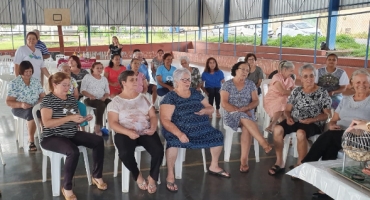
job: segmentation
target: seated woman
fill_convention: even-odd
[[[264,97],[263,106],[266,112],[269,116],[271,118],[271,122],[265,130],[271,133],[275,126],[278,121],[282,121],[284,119],[283,112],[287,103],[288,96],[290,95],[295,85],[293,80],[291,76],[294,72],[294,66],[292,62],[286,61],[281,61],[279,64],[279,73],[275,74],[270,82],[267,94]]]
[[[119,153],[119,156],[124,165],[131,171],[133,177],[140,189],[144,190],[148,190],[149,193],[155,193],[157,189],[156,184],[159,174],[159,170],[163,157],[163,147],[156,129],[157,129],[158,120],[152,105],[145,95],[137,92],[137,77],[133,71],[125,71],[119,75],[119,80],[122,90],[120,94],[113,98],[111,103],[108,106],[108,119],[110,127],[115,131],[114,141]],[[135,148],[138,146],[143,146],[148,152],[152,156],[150,174],[147,179],[147,183],[138,167],[134,156]]]
[[[36,78],[32,76],[34,71],[32,64],[28,61],[22,61],[19,65],[19,75],[13,80],[9,84],[9,89],[7,95],[6,102],[7,106],[12,107],[11,111],[14,116],[27,120],[28,132],[29,151],[38,151],[34,143],[34,136],[36,129],[36,125],[32,113],[33,106],[40,102],[45,95],[43,88],[40,81]],[[22,132],[18,134],[23,134]]]
[[[118,82],[118,77],[120,73],[126,70],[126,67],[120,64],[120,60],[121,58],[120,54],[113,54],[111,59],[109,63],[109,66],[105,67],[104,71],[104,75],[107,79],[108,80],[110,93],[110,97],[113,97],[117,95],[118,94],[120,94],[121,90],[120,84]]]
[[[70,76],[61,72],[57,72],[57,73],[49,77],[49,87],[51,92],[43,98],[40,108],[43,126],[43,131],[40,144],[44,149],[66,155],[64,167],[64,183],[61,190],[65,198],[66,199],[75,200],[77,199],[72,190],[72,181],[78,162],[80,153],[78,147],[79,146],[84,146],[93,149],[92,155],[94,160],[92,176],[93,184],[97,185],[98,189],[103,190],[107,190],[107,184],[103,182],[102,175],[104,156],[104,143],[102,137],[97,136],[86,132],[78,131],[77,125],[85,121],[89,121],[93,118],[90,114],[84,118],[78,112],[76,99],[71,95],[68,94],[70,86]]]
[[[336,109],[332,118],[329,123],[329,130],[319,136],[317,140],[313,144],[307,154],[301,162],[303,163],[317,161],[321,158],[323,160],[335,160],[337,157],[338,151],[342,149],[342,137],[346,129],[350,130],[354,128],[360,128],[369,131],[367,127],[361,127],[359,120],[370,121],[370,75],[366,69],[360,69],[353,72],[350,82],[356,94],[349,96],[344,96]],[[317,197],[322,196],[326,196],[320,191],[312,195]],[[353,119],[357,119],[354,124],[350,125]]]
[[[261,93],[261,87],[260,89],[261,83],[264,77],[264,73],[262,69],[256,64],[257,59],[256,55],[252,53],[248,53],[245,58],[245,60],[249,65],[251,69],[251,70],[248,75],[247,79],[253,81],[257,88],[257,94],[260,95]]]
[[[173,74],[176,69],[177,68],[171,65],[172,63],[173,58],[171,54],[169,53],[167,53],[163,55],[163,59],[164,65],[159,66],[156,71],[157,89],[157,93],[159,96],[163,96],[167,94],[168,92],[173,90]]]
[[[103,76],[101,74],[103,70],[103,65],[99,62],[97,62],[92,65],[91,69],[91,73],[85,76],[82,81],[81,89],[81,93],[86,97],[87,97],[84,101],[85,105],[95,108],[94,113],[96,117],[95,125],[94,130],[95,134],[102,136],[101,128],[103,124],[103,117],[107,104],[112,100],[108,99],[110,92],[107,79]]]
[[[223,142],[223,134],[218,130],[212,127],[209,121],[208,115],[213,113],[214,108],[210,105],[205,97],[193,88],[190,88],[191,80],[191,74],[186,68],[180,68],[173,73],[175,89],[167,94],[161,102],[160,109],[160,119],[163,126],[162,133],[167,142],[167,148],[166,153],[168,173],[166,178],[167,184],[167,189],[172,192],[177,192],[178,189],[175,183],[174,170],[174,166],[177,156],[178,148],[186,148],[193,149],[210,148],[212,160],[209,170],[209,174],[216,175],[227,178],[230,178],[230,174],[223,169],[219,167],[218,162],[219,157],[222,150]]]
[[[197,67],[191,67],[189,66],[190,62],[188,57],[187,56],[183,56],[180,58],[180,62],[182,66],[182,67],[188,69],[191,73],[191,88],[194,88],[199,91],[201,90],[202,82],[202,81],[199,70]]]
[[[90,73],[86,70],[81,68],[81,64],[80,59],[76,56],[70,56],[68,61],[69,67],[70,65],[71,74],[70,74],[72,78],[73,78],[77,81],[78,85],[79,96],[79,100],[83,95],[80,92],[81,92],[80,87],[81,89],[81,84],[82,80],[86,74],[88,74]]]
[[[300,165],[302,160],[307,154],[307,138],[308,138],[317,134],[321,134],[328,116],[331,116],[331,99],[326,90],[320,87],[315,84],[316,69],[311,64],[307,64],[300,67],[299,72],[302,82],[302,86],[294,88],[289,97],[284,113],[286,119],[277,125],[275,127],[273,133],[276,156],[277,158],[275,164],[268,172],[269,175],[275,175],[282,172],[284,169],[285,164],[283,161],[283,152],[284,140],[285,135],[296,132],[297,138],[298,158],[297,165]]]
[[[130,65],[135,74],[135,75],[137,78],[137,86],[136,90],[138,93],[142,93],[145,94],[147,92],[148,88],[148,83],[146,78],[144,74],[140,72],[139,73],[139,68],[141,64],[139,59],[135,58],[134,57],[131,61]]]
[[[224,119],[224,123],[235,131],[240,127],[242,128],[241,141],[241,159],[240,172],[249,172],[248,157],[251,144],[251,136],[255,137],[266,153],[270,152],[272,148],[263,137],[260,133],[258,127],[254,113],[254,108],[258,106],[259,102],[258,98],[256,85],[252,81],[247,79],[250,68],[248,63],[243,61],[244,62],[239,62],[234,65],[231,70],[231,75],[235,77],[225,82],[222,86],[221,91],[221,104],[225,111]]]

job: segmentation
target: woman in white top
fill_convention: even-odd
[[[108,99],[110,93],[109,86],[107,78],[101,75],[104,69],[103,65],[99,62],[95,62],[91,68],[91,74],[87,74],[82,80],[81,89],[81,94],[87,98],[84,101],[85,105],[90,106],[96,109],[94,111],[96,118],[95,124],[94,131],[97,135],[102,135],[101,128],[103,121],[103,117],[107,104],[112,100]]]
[[[119,152],[119,156],[124,165],[132,172],[132,175],[138,186],[142,190],[146,190],[150,193],[155,193],[157,189],[156,185],[159,175],[159,170],[163,157],[163,147],[156,129],[157,129],[158,120],[153,106],[144,94],[137,92],[137,76],[134,71],[125,71],[120,74],[118,78],[122,91],[120,94],[113,98],[111,103],[108,106],[108,119],[110,127],[117,133],[114,137],[115,144]],[[151,166],[149,174],[146,182],[137,166],[134,155],[136,146],[143,146],[151,156]]]
[[[47,77],[51,76],[50,75],[47,69],[44,65],[43,57],[41,51],[35,47],[36,44],[38,40],[38,35],[34,32],[28,32],[26,36],[26,45],[19,47],[15,53],[14,62],[14,70],[16,78],[19,74],[19,66],[21,62],[26,60],[31,62],[32,66],[33,66],[34,72],[32,76],[33,77],[41,81],[41,74],[43,74]]]

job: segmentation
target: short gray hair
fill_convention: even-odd
[[[185,68],[178,68],[180,69],[176,69],[173,74],[173,82],[175,89],[177,86],[176,82],[179,81],[180,81],[180,80],[184,74],[188,74],[190,77],[191,79],[191,74],[189,70]]]
[[[138,58],[136,57],[140,54],[143,55],[143,53],[141,52],[135,52],[132,57],[134,58]]]
[[[364,69],[360,69],[356,70],[352,73],[351,80],[351,82],[353,78],[358,75],[366,75],[368,79],[369,83],[370,81],[370,74],[367,70],[363,68]]]
[[[282,61],[279,63],[278,71],[282,71],[284,69],[291,69],[295,67],[293,63],[289,61],[284,61],[286,60]]]
[[[64,66],[69,66],[68,63],[63,63],[59,64],[59,66],[57,68],[60,73],[62,71]]]
[[[306,64],[302,66],[299,68],[299,75],[302,76],[302,71],[308,69],[309,69],[313,71],[314,76],[316,76],[316,69],[313,65],[309,64]]]
[[[190,61],[189,58],[186,56],[181,56],[179,60],[180,60],[180,64],[182,60],[185,60],[189,65]]]

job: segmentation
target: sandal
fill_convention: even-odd
[[[241,165],[240,168],[240,172],[243,173],[248,173],[249,171],[249,166],[247,165]],[[245,169],[246,168],[248,169]]]
[[[37,148],[35,144],[33,143],[35,142],[29,142],[29,151],[34,151],[32,152],[37,151]]]
[[[266,154],[269,154],[267,153],[271,152],[272,148],[268,143],[268,146],[264,148],[263,148]]]
[[[269,175],[274,176],[278,174],[283,172],[284,170],[285,172],[285,168],[281,168],[281,167],[277,165],[273,165],[275,166],[272,166],[268,172]],[[275,173],[271,173],[270,171],[271,170]]]
[[[149,194],[154,194],[156,192],[157,188],[157,187],[154,183],[154,185],[149,183],[149,180],[148,182],[148,186],[147,190]]]
[[[107,184],[105,183],[101,183],[101,184],[93,177],[91,177],[92,181],[92,185],[96,185],[98,189],[102,190],[106,190],[107,188]]]
[[[221,118],[221,114],[219,113],[217,113],[216,116],[216,118]]]
[[[66,200],[77,200],[77,197],[73,194],[70,196],[66,196],[64,188],[62,187],[61,189],[62,193]]]
[[[266,130],[265,131],[271,134],[273,133],[272,129],[268,127],[264,129]]]
[[[168,191],[175,193],[179,191],[178,190],[177,185],[173,182],[169,182],[167,181],[166,187]],[[174,189],[169,188],[171,187]]]
[[[144,181],[141,183],[139,183],[137,182],[138,187],[142,190],[147,190],[148,189],[147,184],[144,178]]]
[[[222,170],[218,172],[214,172],[210,170],[208,170],[208,172],[210,175],[219,176],[225,178],[230,178],[230,174],[228,174],[224,169],[220,169]]]

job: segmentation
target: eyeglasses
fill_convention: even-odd
[[[59,84],[63,87],[68,87],[68,88],[72,85],[68,84]]]
[[[249,72],[249,69],[237,68],[240,70],[244,72]]]
[[[308,75],[306,75],[302,76],[303,79],[312,78],[314,78],[314,75],[312,74]]]
[[[191,78],[184,78],[180,79],[183,83],[190,82],[191,82]]]
[[[254,58],[251,58],[247,59],[247,61],[255,61],[255,59]]]

